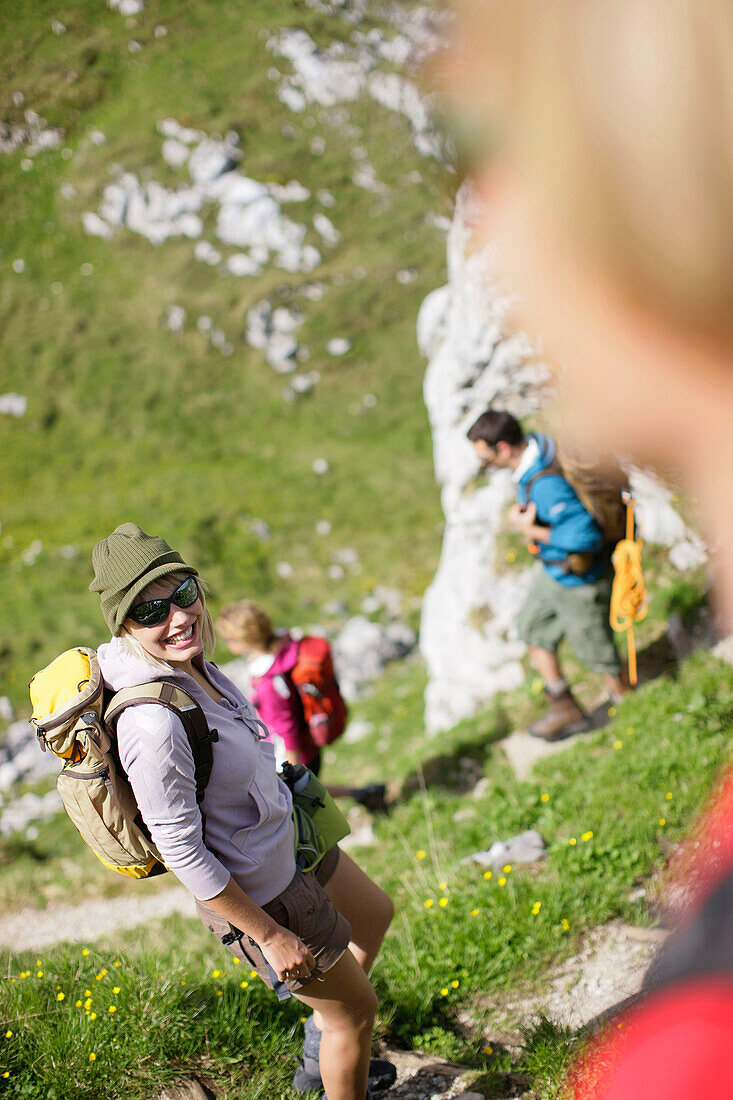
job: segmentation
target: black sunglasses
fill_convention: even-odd
[[[148,627],[161,624],[167,619],[171,603],[181,608],[188,608],[199,598],[199,588],[195,577],[188,575],[169,597],[151,600],[140,603],[132,607],[129,612],[129,618],[139,625]]]

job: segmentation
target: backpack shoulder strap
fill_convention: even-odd
[[[553,459],[551,463],[537,472],[525,483],[524,488],[527,496],[527,500],[531,500],[531,490],[537,480],[546,476],[558,476],[566,479],[562,468],[557,460]]]
[[[113,696],[108,705],[104,717],[108,726],[113,730],[122,712],[132,706],[148,704],[159,704],[172,711],[182,722],[189,742],[194,762],[194,774],[196,789],[196,801],[200,808],[213,766],[213,743],[219,740],[218,730],[209,728],[202,708],[186,691],[170,681],[153,681],[143,685],[122,689]],[[201,810],[204,829],[206,824]]]

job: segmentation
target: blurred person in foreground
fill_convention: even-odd
[[[572,433],[601,451],[619,450],[635,460],[679,472],[699,502],[709,545],[715,547],[718,598],[726,624],[733,627],[733,66],[733,4],[718,0],[475,0],[459,5],[452,43],[439,71],[452,88],[459,132],[472,139],[473,178],[482,209],[482,236],[499,240],[509,286],[519,294],[525,326],[542,336],[547,357],[564,368],[564,399]],[[729,775],[700,828],[701,845],[692,843],[680,863],[689,900],[682,922],[651,969],[644,998],[612,1025],[570,1077],[569,1094],[585,1100],[695,1100],[733,1097],[733,782]]]

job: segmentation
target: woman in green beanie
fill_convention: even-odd
[[[163,861],[193,893],[202,919],[236,956],[249,963],[282,1000],[293,994],[314,1011],[294,1086],[301,1089],[324,1088],[329,1100],[363,1100],[395,1076],[387,1062],[370,1076],[370,1039],[377,1001],[367,975],[393,914],[391,899],[336,847],[329,851],[314,873],[303,873],[295,867],[291,792],[275,771],[273,747],[251,704],[203,654],[214,646],[214,629],[198,573],[161,538],[150,536],[129,522],[96,545],[93,552],[94,578],[90,588],[100,594],[103,615],[114,637],[97,651],[104,681],[113,692],[159,679],[176,683],[200,704],[210,728],[218,731],[210,777],[200,809],[197,804],[193,756],[180,718],[159,703],[141,704],[122,713],[117,726],[118,754],[152,839]],[[206,844],[202,834],[202,812],[206,822]]]

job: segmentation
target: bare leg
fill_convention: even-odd
[[[606,673],[604,676],[607,688],[613,699],[615,700],[619,699],[630,691],[630,687],[626,676],[622,673],[617,675]]]
[[[364,970],[368,974],[394,913],[394,906],[389,896],[361,870],[357,864],[345,853],[341,851],[335,871],[325,886],[325,890],[338,910],[350,921],[352,932],[351,951]]]
[[[529,646],[528,651],[529,659],[532,666],[539,674],[546,684],[563,679],[564,679],[563,673],[556,653],[537,647]]]
[[[364,1100],[366,1094],[371,1045],[371,1034],[377,1006],[376,996],[363,969],[348,950],[327,973],[322,981],[314,981],[297,994],[299,1000],[311,1007],[318,1018],[322,1032],[319,1057],[321,1077],[328,1100]]]
[[[338,863],[334,872],[325,886],[325,890],[338,910],[349,920],[352,930],[352,939],[349,946],[352,954],[367,975],[368,974],[394,914],[394,906],[389,896],[367,876],[346,853],[340,852]],[[315,1011],[314,1021],[319,1030],[323,1027],[320,1012]]]

